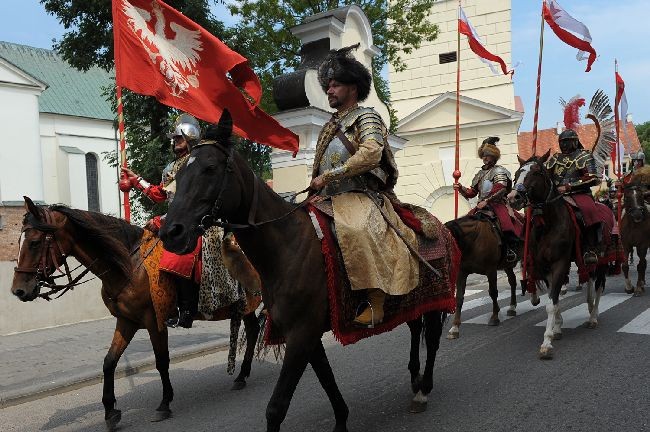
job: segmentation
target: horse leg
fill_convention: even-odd
[[[105,411],[105,419],[106,425],[109,431],[113,431],[121,419],[121,411],[115,408],[116,400],[114,390],[114,380],[115,372],[119,359],[137,331],[138,327],[135,323],[124,318],[118,317],[116,323],[113,339],[103,363],[103,372],[104,376],[102,401]]]
[[[509,307],[507,311],[507,316],[517,316],[516,309],[517,303],[516,298],[517,280],[513,268],[506,268],[505,271],[511,290],[510,303]]]
[[[427,355],[424,372],[421,381],[420,388],[412,400],[410,411],[413,413],[425,412],[428,400],[427,395],[432,391],[433,385],[433,373],[437,352],[439,348],[443,325],[446,316],[443,312],[436,311],[424,313],[424,324],[425,338],[427,349]]]
[[[239,374],[235,380],[233,385],[232,390],[238,390],[243,389],[246,385],[246,378],[248,378],[250,374],[252,361],[253,359],[255,347],[260,330],[259,323],[254,311],[243,317],[244,326],[246,334],[246,349]]]
[[[320,337],[312,335],[300,335],[300,337],[287,337],[286,349],[283,364],[271,398],[267,406],[266,412],[267,424],[267,432],[279,432],[281,424],[285,418],[292,398],[296,388],[303,374],[311,355],[313,349],[313,345],[318,343]]]
[[[490,271],[487,275],[489,286],[489,296],[491,297],[493,304],[493,311],[491,316],[488,322],[488,326],[496,326],[500,324],[499,313],[500,309],[498,303],[498,290],[496,278],[496,271]]]
[[[595,294],[592,305],[590,309],[590,316],[589,320],[586,324],[586,328],[595,329],[598,325],[598,308],[600,299],[605,286],[606,270],[604,267],[598,267],[595,272]],[[592,281],[590,278],[589,285],[589,289],[591,289]]]
[[[447,336],[447,339],[455,339],[459,338],[459,328],[461,324],[461,315],[462,307],[464,300],[464,296],[466,285],[467,278],[469,274],[460,270],[458,276],[457,280],[457,284],[456,301],[457,301],[456,310],[452,324]]]
[[[547,315],[547,319],[543,342],[539,350],[539,359],[553,359],[553,351],[552,340],[562,338],[561,333],[562,317],[560,312],[559,299],[559,293],[565,277],[568,271],[570,262],[558,262],[552,269],[551,276],[546,279],[551,281],[548,295],[550,300],[546,307]]]
[[[419,392],[422,380],[420,373],[419,345],[423,326],[423,317],[419,317],[418,319],[407,322],[411,336],[410,355],[408,367],[411,377],[411,382],[413,393]]]
[[[169,406],[173,399],[174,394],[169,375],[169,368],[170,360],[168,346],[168,331],[165,325],[162,331],[158,330],[157,324],[155,317],[148,323],[147,328],[154,352],[155,356],[156,367],[161,378],[163,389],[163,397],[161,402],[156,410],[152,421],[155,422],[166,420],[170,417],[171,413]]]
[[[321,340],[310,355],[309,361],[329,399],[333,408],[336,422],[334,432],[347,432],[347,422],[349,410],[343,398],[337,385],[325,351]]]
[[[637,247],[637,254],[639,258],[639,262],[637,266],[637,270],[638,274],[636,287],[634,292],[634,296],[641,296],[645,290],[645,275],[647,263],[646,259],[646,255],[648,247]]]
[[[622,269],[625,281],[625,291],[628,295],[634,293],[634,289],[631,283],[629,276],[629,270],[630,264],[628,259],[625,259],[622,264]],[[626,257],[633,257],[633,248],[628,249],[630,250],[626,249],[625,252]],[[638,254],[638,248],[637,251]]]

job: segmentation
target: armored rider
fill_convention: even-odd
[[[464,187],[460,183],[454,184],[454,188],[466,199],[478,196],[479,201],[476,207],[468,213],[473,214],[490,211],[496,216],[503,235],[506,248],[506,261],[511,262],[517,261],[517,251],[521,244],[522,224],[520,220],[516,218],[515,212],[508,206],[506,197],[512,188],[512,181],[511,174],[505,167],[496,164],[502,154],[496,144],[501,140],[497,137],[488,137],[482,143],[478,150],[478,157],[483,160],[483,165],[473,178],[470,187]]]
[[[200,125],[195,118],[187,114],[181,114],[175,121],[174,130],[167,135],[171,140],[172,150],[176,158],[163,169],[161,183],[157,185],[150,183],[127,168],[122,168],[122,175],[127,177],[133,186],[144,193],[148,198],[157,203],[172,202],[175,190],[175,177],[178,171],[184,164],[189,156],[191,146],[199,141],[201,134]],[[167,325],[171,327],[181,326],[187,328],[192,328],[193,319],[198,311],[199,288],[200,274],[196,274],[201,242],[198,242],[196,250],[190,254],[182,255],[177,255],[165,250],[160,262],[160,270],[172,275],[177,289],[177,301],[178,307],[175,314],[167,320]],[[164,222],[165,215],[152,218],[145,227],[156,234]]]
[[[601,178],[597,170],[595,160],[591,152],[584,149],[575,130],[566,128],[558,137],[561,152],[553,155],[546,163],[547,168],[551,170],[554,184],[558,192],[571,197],[580,211],[579,217],[582,223],[583,230],[582,234],[584,251],[583,260],[586,265],[593,265],[598,263],[597,250],[603,239],[602,224],[597,207],[592,194],[591,187],[601,184]]]
[[[358,45],[332,51],[318,69],[318,77],[323,90],[327,95],[329,106],[336,110],[329,122],[325,124],[318,138],[312,175],[311,188],[319,193],[313,201],[331,206],[336,234],[352,290],[367,290],[368,303],[354,321],[356,325],[370,327],[383,321],[385,295],[405,295],[418,285],[419,264],[407,247],[405,242],[417,248],[416,234],[404,224],[394,211],[389,198],[396,183],[398,174],[393,155],[387,140],[387,128],[375,109],[358,105],[368,97],[371,87],[371,74],[365,66],[354,58],[351,52]],[[399,229],[401,235],[391,227]]]

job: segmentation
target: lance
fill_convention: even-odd
[[[615,153],[616,162],[614,167],[614,172],[618,179],[617,184],[617,221],[619,228],[621,224],[622,210],[621,206],[623,193],[622,190],[623,186],[621,180],[622,175],[620,147],[620,120],[619,109],[620,99],[623,95],[619,93],[620,91],[619,84],[617,79],[618,69],[617,59],[615,59],[615,115],[616,137],[616,148]],[[623,119],[625,128],[626,119]]]
[[[118,124],[120,140],[120,165],[125,168],[127,167],[126,145],[124,127],[123,107],[122,96],[122,87],[118,85],[116,86],[117,100]],[[123,197],[124,219],[128,222],[130,222],[130,210],[129,191],[123,192]]]
[[[538,134],[538,128],[539,110],[541,87],[541,77],[543,56],[544,36],[544,17],[543,10],[544,0],[543,0],[542,5],[540,33],[539,51],[536,90],[536,95],[534,115],[533,130],[532,156],[536,156],[536,149]],[[522,277],[525,282],[527,279],[527,275],[528,253],[532,214],[532,209],[528,206],[526,210],[524,247],[522,269]]]
[[[453,172],[454,184],[458,185],[461,174],[459,167],[460,137],[460,52],[460,22],[461,0],[458,0],[457,40],[457,58],[456,103],[455,147],[455,168]],[[454,191],[454,217],[458,219],[458,197],[459,193],[456,188]]]

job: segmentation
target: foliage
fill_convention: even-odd
[[[259,74],[265,88],[271,88],[273,78],[296,68],[300,61],[300,42],[289,30],[302,22],[304,18],[322,12],[344,6],[355,4],[361,7],[370,22],[375,46],[379,47],[380,53],[373,61],[373,78],[377,92],[381,100],[389,104],[390,98],[388,84],[380,73],[389,62],[398,72],[407,68],[401,56],[421,46],[422,42],[434,40],[438,33],[438,27],[427,20],[435,0],[245,0],[241,0],[229,5],[232,14],[241,16],[240,22],[235,28],[233,38],[239,46],[249,48],[256,53],[249,58],[259,70]],[[276,110],[271,100],[265,100],[263,107],[270,112]],[[392,129],[397,125],[394,111],[390,108]]]
[[[637,134],[647,161],[650,156],[650,121],[643,122],[645,123],[635,125],[636,132]]]

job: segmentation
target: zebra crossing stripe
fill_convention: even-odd
[[[650,335],[650,309],[648,309],[639,315],[616,332],[619,332]]]
[[[581,303],[581,304],[568,310],[562,312],[563,323],[562,328],[569,328],[573,329],[578,327],[588,320],[589,315],[586,303]],[[599,305],[599,314],[604,312],[613,307],[631,298],[630,295],[622,293],[611,293],[601,297]],[[546,326],[546,320],[545,320],[535,325],[541,327]]]
[[[549,303],[548,295],[543,295],[540,298],[540,304],[533,306],[530,300],[523,301],[517,304],[517,316],[518,316],[536,309],[540,309],[545,311],[544,306]],[[481,324],[486,325],[493,312],[489,312],[463,322],[465,324]],[[509,306],[502,307],[499,314],[499,318],[501,321],[505,321],[515,317],[506,316],[506,311]],[[572,290],[561,298],[567,298],[579,293]]]
[[[467,289],[466,288],[464,296],[467,297],[481,292],[485,290]]]

